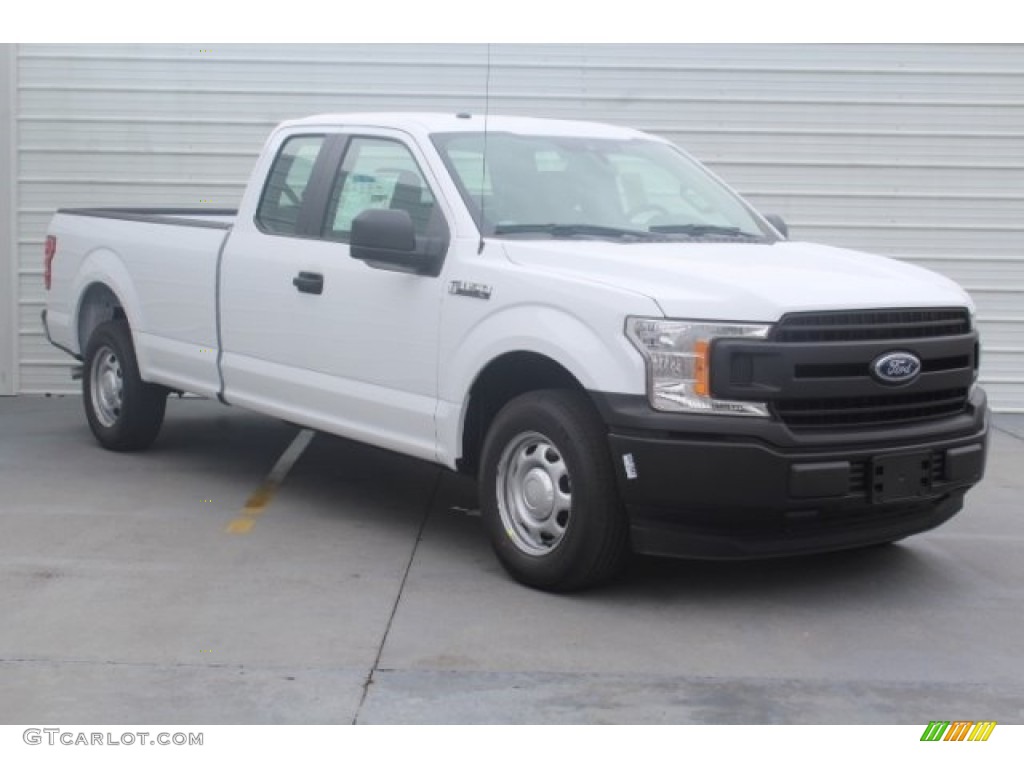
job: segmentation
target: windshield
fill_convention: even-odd
[[[756,219],[744,202],[673,146],[650,140],[536,136],[489,132],[485,142],[483,133],[435,134],[432,138],[459,187],[463,198],[485,235],[521,238],[581,237],[618,239],[623,241],[702,240],[769,242],[775,239]]]

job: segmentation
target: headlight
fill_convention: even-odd
[[[646,360],[648,397],[653,408],[663,411],[724,414],[769,417],[767,404],[757,402],[718,400],[710,396],[710,346],[714,338],[735,337],[751,339],[765,339],[772,326],[765,324],[742,324],[653,319],[630,317],[626,323],[626,334]]]

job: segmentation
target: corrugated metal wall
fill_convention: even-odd
[[[0,43],[0,395],[10,395],[16,392],[15,372],[17,368],[16,342],[18,325],[16,284],[17,272],[14,252],[17,248],[14,227],[15,201],[13,191],[14,172],[13,167],[15,144],[12,129],[14,122],[14,46]]]
[[[490,111],[615,122],[665,135],[690,149],[765,211],[780,213],[790,222],[793,237],[885,253],[936,269],[963,283],[976,299],[985,345],[983,376],[995,408],[1024,411],[1024,46],[902,45],[842,46],[764,45],[683,46],[617,45],[479,45],[201,46],[25,46],[16,49],[17,215],[20,391],[70,391],[65,358],[47,345],[39,330],[41,246],[46,223],[55,207],[81,205],[235,205],[266,132],[281,119],[329,110],[482,110],[490,54]]]

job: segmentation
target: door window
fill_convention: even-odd
[[[367,209],[381,209],[404,210],[409,213],[417,235],[424,237],[435,224],[437,213],[435,200],[411,152],[400,142],[387,139],[357,137],[352,139],[331,193],[323,234],[325,238],[348,242],[353,219]]]

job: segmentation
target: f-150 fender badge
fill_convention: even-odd
[[[873,361],[871,365],[871,372],[875,379],[881,383],[891,385],[899,385],[908,384],[915,380],[921,372],[922,364],[917,356],[909,352],[898,351],[886,354]]]
[[[492,286],[485,284],[471,282],[458,280],[452,280],[449,285],[449,293],[455,295],[463,296],[481,299],[485,300],[489,300],[492,292]]]

